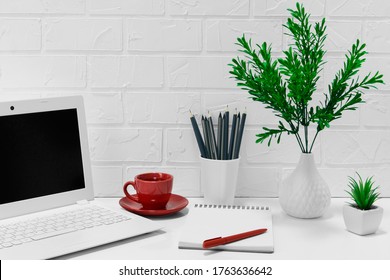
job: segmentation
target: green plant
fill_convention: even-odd
[[[324,56],[326,52],[323,48],[327,36],[326,31],[325,19],[312,25],[309,21],[310,16],[301,4],[297,3],[296,10],[288,9],[292,17],[288,19],[284,27],[290,32],[285,35],[292,36],[293,42],[287,50],[283,51],[284,57],[273,60],[271,56],[271,47],[265,41],[261,46],[257,44],[257,49],[253,48],[251,40],[247,41],[244,35],[237,39],[237,45],[241,47],[240,52],[244,53],[246,59],[236,57],[229,66],[233,67],[229,73],[238,81],[237,85],[248,92],[254,101],[258,101],[266,105],[266,108],[272,109],[277,117],[281,119],[276,129],[263,127],[264,132],[257,135],[256,143],[261,143],[268,138],[268,147],[274,137],[278,144],[283,133],[294,134],[302,152],[310,153],[319,132],[330,126],[331,122],[341,117],[344,111],[357,109],[356,105],[364,102],[361,97],[364,89],[376,88],[376,84],[383,84],[382,76],[378,71],[374,75],[370,73],[360,80],[357,74],[365,60],[364,56],[368,53],[364,50],[366,45],[357,40],[350,51],[345,55],[346,59],[342,67],[335,75],[334,79],[328,87],[328,93],[324,93],[324,99],[318,106],[309,106],[313,95],[317,89],[317,85],[324,63]],[[309,128],[310,124],[316,125],[316,132],[311,142],[309,140]]]
[[[378,187],[373,188],[374,183],[372,180],[373,177],[366,178],[365,182],[357,172],[359,179],[357,182],[353,177],[349,177],[349,183],[348,185],[350,189],[349,191],[345,191],[351,196],[351,199],[355,202],[349,204],[362,210],[370,210],[374,202],[378,199],[380,194],[377,191]]]

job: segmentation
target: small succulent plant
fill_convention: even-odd
[[[350,189],[345,191],[351,196],[351,199],[355,202],[350,204],[350,205],[359,209],[364,210],[370,210],[374,202],[379,199],[378,186],[373,188],[374,184],[373,177],[366,178],[364,182],[360,174],[356,173],[360,179],[358,181],[353,178],[349,176],[349,182],[348,186]]]

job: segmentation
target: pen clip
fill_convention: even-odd
[[[221,245],[220,240],[223,238],[221,237],[218,237],[214,238],[208,239],[203,242],[203,248],[205,249],[216,246]]]

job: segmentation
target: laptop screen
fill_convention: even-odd
[[[49,195],[71,191],[85,188],[79,130],[77,116],[77,109],[66,109],[62,110],[12,115],[0,116],[0,177],[1,187],[0,204],[9,203]]]

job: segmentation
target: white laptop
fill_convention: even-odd
[[[85,115],[82,96],[76,96],[1,103],[0,104],[0,259],[47,259],[154,231],[161,228],[159,224],[121,209],[105,209],[94,200]]]

